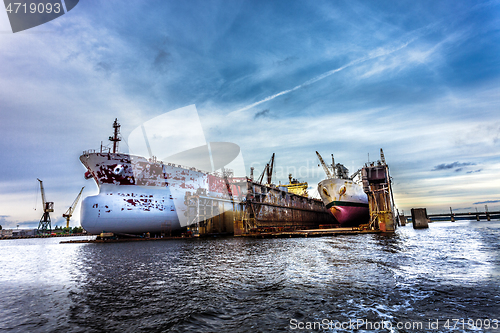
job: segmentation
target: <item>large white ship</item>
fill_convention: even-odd
[[[246,194],[244,186],[240,184],[239,179],[226,175],[220,175],[169,163],[164,163],[143,157],[117,153],[86,152],[79,158],[87,169],[86,176],[94,179],[99,187],[99,195],[86,197],[82,202],[81,215],[81,225],[88,233],[97,234],[102,232],[125,233],[130,233],[134,234],[147,232],[158,233],[182,228],[188,226],[185,198],[187,192],[202,194],[223,199],[230,199],[229,190],[231,194],[231,200],[237,200]],[[227,209],[233,209],[231,204]]]
[[[328,178],[318,183],[318,191],[325,206],[335,218],[342,227],[357,226],[361,224],[365,224],[369,222],[369,209],[368,198],[361,185],[354,180],[360,171],[355,172],[353,175],[349,176],[349,171],[343,164],[335,164],[332,158],[332,165],[327,166],[320,154],[316,152]]]
[[[213,142],[188,149],[188,145],[198,144],[205,140],[196,140],[196,135],[191,135],[187,140],[175,142],[173,138],[166,138],[177,150],[172,150],[175,154],[166,157],[163,162],[152,156],[152,150],[156,151],[154,138],[160,137],[159,133],[165,133],[155,129],[161,119],[168,120],[170,132],[180,129],[171,122],[181,115],[185,118],[190,114],[197,115],[193,105],[171,113],[168,119],[158,117],[142,125],[130,135],[145,139],[142,143],[136,138],[132,142],[129,137],[129,148],[145,146],[150,154],[149,158],[139,155],[118,153],[119,131],[120,126],[117,121],[113,124],[114,134],[110,139],[113,143],[113,148],[96,151],[86,151],[80,156],[80,160],[87,170],[84,176],[88,179],[94,178],[100,192],[96,195],[87,197],[82,201],[81,214],[81,225],[88,233],[97,234],[103,232],[141,234],[146,232],[159,233],[185,228],[189,225],[186,199],[186,195],[200,195],[221,199],[218,206],[213,209],[212,216],[233,209],[233,204],[243,199],[247,192],[246,177],[235,178],[231,170],[225,167],[237,157],[241,159],[240,150],[236,144],[225,142]],[[179,152],[179,147],[185,150]],[[189,162],[189,167],[183,166]],[[204,171],[205,168],[212,171]]]

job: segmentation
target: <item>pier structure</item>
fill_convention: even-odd
[[[381,159],[375,163],[375,162],[368,163],[362,168],[361,172],[362,176],[363,188],[368,197],[370,217],[370,229],[378,229],[383,232],[394,232],[398,224],[398,220],[394,204],[391,182],[388,165],[386,163],[382,148],[381,151],[380,149]]]
[[[417,229],[428,228],[429,218],[427,214],[426,208],[412,208],[411,210],[411,214],[413,223],[412,224],[414,229]]]
[[[241,219],[242,212],[239,208],[239,203],[227,198],[220,198],[207,196],[206,193],[198,193],[192,194],[188,192],[185,198],[187,206],[188,222],[189,220],[188,231],[195,236],[214,234],[222,235],[234,233],[234,221]]]
[[[476,208],[476,212],[471,212],[457,213],[453,211],[452,206],[449,213],[429,214],[428,215],[425,208],[415,208],[415,210],[425,210],[424,215],[428,222],[441,221],[449,221],[454,222],[458,220],[473,220],[480,221],[482,220],[491,221],[492,218],[496,219],[500,219],[500,211],[489,211],[487,204],[484,211],[480,211]],[[412,221],[415,221],[415,218],[412,213]]]
[[[402,214],[399,214],[398,212],[399,220],[399,226],[406,226],[407,220],[406,216],[404,215],[404,211],[402,211]]]
[[[429,214],[428,216],[431,221],[437,221],[441,220],[448,219],[454,222],[459,219],[463,219],[465,218],[470,219],[474,219],[474,217],[476,221],[484,220],[491,221],[492,215],[494,219],[495,218],[500,218],[500,211],[491,211],[491,212],[486,209],[484,212],[477,212],[479,211],[474,212],[458,213],[453,212],[452,214],[448,213],[436,214]]]

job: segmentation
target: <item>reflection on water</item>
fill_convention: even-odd
[[[450,331],[442,326],[447,319],[500,319],[500,222],[433,222],[427,230],[413,230],[411,226],[401,227],[394,235],[365,235],[316,238],[268,239],[223,238],[105,244],[60,244],[57,238],[0,241],[0,279],[2,294],[0,306],[0,330],[23,332],[69,331],[74,332],[128,331],[132,332],[193,331],[199,332],[234,331],[243,332],[266,331],[289,331],[291,318],[299,322],[313,322],[325,319],[342,322],[359,319],[371,321],[404,322],[424,322],[440,319],[440,332]],[[392,332],[413,331],[393,327]],[[453,331],[468,331],[466,326]]]

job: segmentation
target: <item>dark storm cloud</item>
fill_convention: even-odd
[[[284,66],[289,65],[299,60],[299,58],[295,56],[289,56],[282,60],[276,61],[276,65],[280,66]]]
[[[254,119],[257,119],[261,117],[269,117],[270,115],[270,110],[268,109],[263,110],[258,112],[254,115]]]
[[[474,205],[482,204],[495,203],[499,203],[500,201],[500,200],[486,200],[488,201],[475,202]]]
[[[465,166],[475,165],[475,163],[467,162],[461,163],[457,161],[449,164],[440,164],[435,166],[432,170],[433,171],[446,170],[451,169],[455,169],[456,167],[456,172],[460,171],[464,168],[461,168]]]
[[[95,65],[95,69],[99,71],[103,71],[107,73],[110,73],[112,69],[112,65],[109,63],[104,61],[100,61]]]
[[[160,50],[157,54],[153,63],[154,68],[160,71],[165,72],[168,68],[168,63],[169,65],[171,54],[163,50]]]

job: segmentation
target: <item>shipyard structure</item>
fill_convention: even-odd
[[[322,225],[330,225],[336,222],[320,200],[310,198],[290,192],[284,187],[271,184],[262,184],[251,179],[247,178],[232,183],[228,198],[220,198],[206,195],[204,190],[194,194],[188,192],[186,195],[188,226],[193,233],[202,235],[211,233],[218,234],[227,233],[237,235],[241,235],[250,233],[292,231],[297,230],[318,228]],[[242,188],[246,189],[246,195],[235,202],[232,192]]]
[[[173,233],[186,232],[196,235],[223,234],[233,234],[237,235],[257,231],[275,231],[317,228],[321,225],[330,225],[336,222],[320,200],[309,198],[304,190],[304,184],[290,178],[290,184],[277,186],[271,183],[274,154],[260,178],[237,177],[223,165],[215,171],[207,172],[192,166],[185,166],[177,163],[157,160],[154,156],[146,157],[118,152],[119,133],[120,125],[116,119],[113,125],[114,135],[110,137],[114,148],[86,151],[79,157],[86,169],[85,178],[95,180],[100,192],[94,196],[88,196],[82,201],[81,224],[86,231],[92,234],[132,234],[169,235]],[[216,152],[235,151],[235,146],[239,154],[239,147],[231,143],[214,142],[190,150],[197,154],[201,152],[212,152],[211,161],[216,164]]]
[[[389,168],[382,149],[380,149],[380,159],[375,162],[369,162],[349,176],[349,170],[342,164],[336,163],[332,154],[332,164],[327,164],[316,150],[319,161],[325,172],[326,178],[318,183],[318,191],[326,207],[341,227],[349,227],[358,229],[373,230],[384,232],[394,232],[399,222],[399,215],[394,202],[391,178],[389,172]]]

